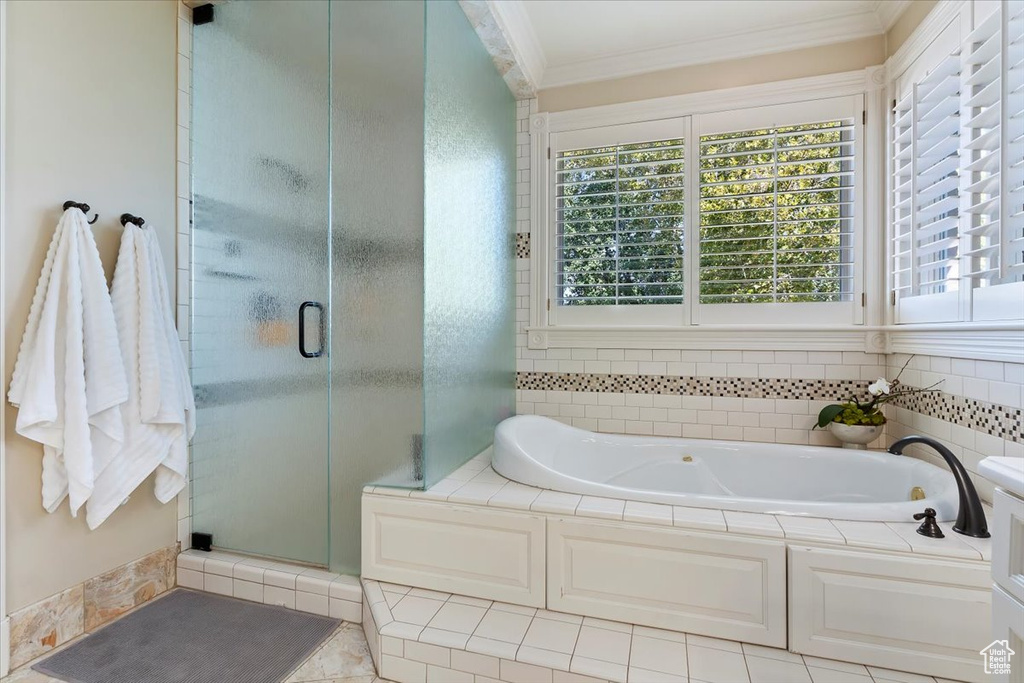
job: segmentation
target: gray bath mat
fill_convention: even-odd
[[[196,591],[179,589],[112,623],[74,645],[36,664],[33,668],[42,673],[73,683],[278,683],[311,654],[340,624],[339,620]]]

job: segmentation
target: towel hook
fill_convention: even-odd
[[[123,213],[120,218],[120,221],[123,227],[129,222],[134,223],[137,227],[141,228],[145,225],[145,221],[142,217],[133,215],[129,213]]]
[[[91,209],[87,203],[80,203],[73,200],[66,200],[63,205],[63,210],[65,211],[73,207],[80,209],[84,214],[88,214]],[[91,225],[96,223],[98,219],[98,213],[90,220],[87,219],[87,223]]]

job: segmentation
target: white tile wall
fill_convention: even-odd
[[[904,354],[891,354],[888,358],[888,376],[895,376],[909,360],[901,380],[910,386],[925,387],[941,382],[938,388],[948,394],[981,400],[1019,409],[1024,405],[1024,364],[996,362],[933,356],[916,356],[912,359]],[[942,419],[938,416],[928,416],[901,408],[888,408],[887,436],[890,440],[911,434],[920,434],[938,439],[949,447],[969,471],[981,497],[991,503],[994,485],[976,473],[980,459],[991,456],[1024,457],[1024,442],[1000,438],[981,431],[972,430]],[[944,462],[933,452],[925,448],[914,446],[907,449],[907,453],[945,467]]]

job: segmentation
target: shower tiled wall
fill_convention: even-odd
[[[900,354],[879,354],[856,352],[705,350],[650,350],[615,348],[565,348],[541,350],[528,349],[526,332],[530,305],[530,189],[529,116],[537,110],[536,99],[518,102],[517,269],[517,413],[545,415],[579,427],[602,432],[742,440],[801,444],[838,445],[830,433],[812,428],[822,405],[865,392],[869,382],[881,376],[894,377],[908,357]],[[913,359],[902,379],[906,385],[924,387],[942,379],[941,392],[888,409],[890,421],[884,436],[869,446],[876,448],[910,432],[928,434],[950,444],[975,475],[979,459],[991,455],[1024,456],[1021,414],[1024,365],[920,356]],[[976,476],[982,497],[991,500],[992,485]],[[914,454],[933,459],[919,448]]]

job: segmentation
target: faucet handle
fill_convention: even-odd
[[[917,513],[913,515],[913,520],[925,520],[917,530],[917,534],[932,538],[944,538],[944,535],[936,521],[936,511],[932,508],[927,508],[921,513]]]

